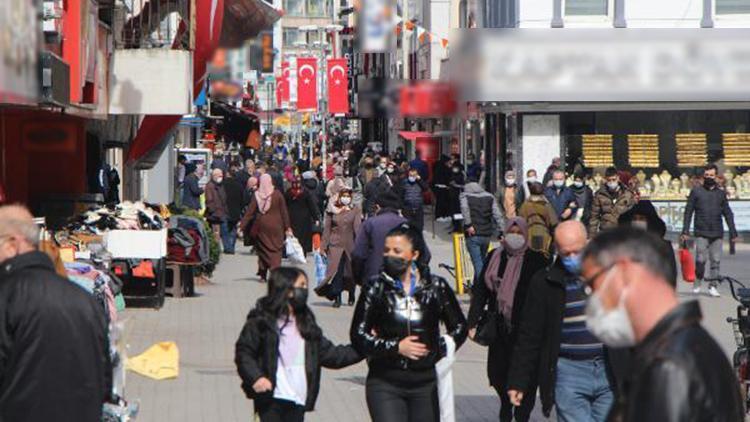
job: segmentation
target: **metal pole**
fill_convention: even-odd
[[[321,93],[320,97],[319,108],[322,115],[322,137],[321,142],[322,168],[323,172],[322,177],[325,178],[327,173],[327,120],[326,122],[327,114],[327,103],[325,96],[327,81],[327,71],[324,70],[325,60],[325,55],[324,38],[325,30],[320,32],[321,59],[320,58],[319,72],[324,71],[321,75]]]

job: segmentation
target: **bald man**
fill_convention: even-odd
[[[110,390],[111,372],[108,355],[107,325],[103,310],[87,292],[56,274],[53,263],[47,255],[37,250],[39,232],[29,211],[20,205],[0,206],[0,421],[28,422],[45,421],[101,421],[103,403]]]
[[[586,245],[587,233],[585,227],[578,221],[565,221],[557,226],[555,233],[555,243],[558,257],[552,266],[539,272],[532,278],[508,378],[508,393],[511,401],[518,407],[525,395],[535,394],[538,384],[544,415],[549,416],[554,403],[559,421],[567,422],[590,421],[605,421],[614,400],[613,389],[610,383],[610,359],[605,358],[607,351],[601,342],[587,330],[585,316],[586,297],[579,281],[581,254]]]

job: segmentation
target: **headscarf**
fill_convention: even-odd
[[[520,249],[514,250],[509,247],[505,242],[502,242],[503,251],[507,254],[507,263],[502,277],[498,276],[499,267],[501,259],[491,259],[487,267],[485,274],[485,283],[491,291],[495,291],[498,307],[498,311],[504,318],[504,319],[509,326],[511,321],[515,293],[520,277],[525,253],[528,248],[528,239]],[[519,228],[524,239],[527,239],[528,228],[525,219],[521,217],[516,217],[507,221],[504,233],[508,233],[511,228],[515,226]],[[499,251],[495,253],[503,253]]]
[[[299,177],[295,177],[291,182],[291,186],[289,190],[289,194],[293,200],[297,200],[302,194],[303,193],[303,189],[301,185],[301,182]]]
[[[271,197],[274,191],[273,181],[271,175],[265,172],[260,178],[259,187],[255,193],[255,197],[258,205],[258,209],[261,214],[265,214],[269,210],[271,203]]]

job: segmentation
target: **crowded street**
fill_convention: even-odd
[[[750,422],[750,0],[0,0],[0,422],[492,422]]]

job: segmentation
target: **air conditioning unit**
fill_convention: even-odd
[[[63,61],[60,57],[49,51],[45,51],[40,54],[39,67],[40,65],[40,81],[41,93],[40,104],[60,106],[63,107],[68,106],[70,102],[70,72],[69,65]]]

